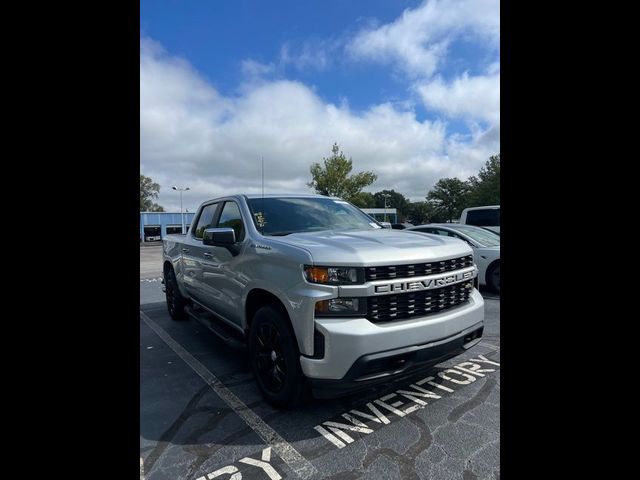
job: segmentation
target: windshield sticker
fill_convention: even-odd
[[[263,228],[267,223],[262,212],[258,212],[254,214],[256,221],[259,227]]]

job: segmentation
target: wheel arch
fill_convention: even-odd
[[[263,288],[255,287],[247,294],[244,307],[245,319],[244,325],[245,333],[249,332],[254,315],[262,307],[268,305],[275,305],[285,316],[291,330],[295,334],[289,313],[284,304],[276,294]]]

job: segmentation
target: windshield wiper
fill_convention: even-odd
[[[270,236],[285,236],[293,233],[297,233],[294,231],[283,231],[281,232],[275,232],[267,234]]]

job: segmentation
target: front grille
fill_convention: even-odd
[[[393,321],[432,314],[456,307],[468,301],[473,288],[473,280],[434,289],[391,295],[372,296],[367,298],[367,319],[374,323],[379,323]]]
[[[369,267],[365,267],[365,278],[367,281],[413,277],[440,273],[452,271],[473,265],[473,259],[472,255],[456,258],[442,261],[389,266]]]

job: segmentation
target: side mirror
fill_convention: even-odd
[[[230,228],[210,228],[205,230],[203,236],[203,244],[210,246],[230,246],[236,243],[235,233],[234,229]]]

